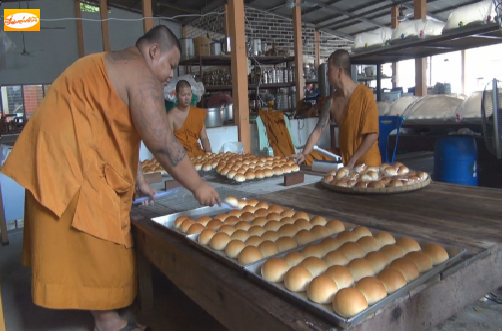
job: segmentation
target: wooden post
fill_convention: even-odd
[[[317,69],[320,64],[320,31],[316,29],[314,37],[315,43],[315,61],[314,65]]]
[[[395,6],[391,8],[391,27],[392,29],[396,29],[399,23],[398,18],[399,14],[399,10],[398,6]],[[398,63],[397,62],[393,62],[391,66],[392,72],[392,88],[396,88],[398,79],[398,72],[397,67]]]
[[[303,54],[302,35],[301,12],[301,6],[295,6],[292,10],[292,19],[294,31],[295,70],[296,86],[296,101],[298,102],[302,100],[304,96],[304,88],[303,65]],[[296,3],[301,3],[301,0],[295,0]]]
[[[467,57],[466,59],[467,52],[466,50],[462,50],[461,53],[461,78],[462,90],[462,94],[465,94],[466,96],[467,88],[467,69],[466,62],[467,64]],[[430,68],[431,66],[431,59],[430,61]],[[431,73],[430,76],[431,78]]]
[[[421,58],[419,59],[415,59],[415,96],[427,96],[427,77],[426,72],[427,62],[426,58]],[[414,0],[414,19],[426,19],[426,0]]]
[[[249,153],[251,148],[250,143],[249,103],[248,88],[248,61],[246,52],[245,39],[244,0],[227,0],[227,7],[230,13],[229,18],[231,45],[231,63],[232,85],[232,91],[234,114],[238,128],[238,140],[243,143],[244,153]]]
[[[153,16],[152,5],[151,0],[142,0],[142,11],[144,20],[143,21],[144,33],[146,33],[151,29],[153,28],[154,24],[153,20]]]
[[[226,3],[224,6],[225,14],[225,34],[226,38],[230,37],[230,28],[229,15],[230,15],[229,11],[229,7]]]
[[[82,16],[80,8],[80,1],[76,0],[74,0],[74,5],[75,13],[77,28],[77,34],[78,46],[79,58],[81,58],[85,56],[85,49],[83,35],[83,24],[82,19],[81,21]]]
[[[107,0],[100,0],[100,17],[102,21],[101,21],[102,43],[103,51],[107,52],[111,51],[109,35],[108,18],[108,11]]]

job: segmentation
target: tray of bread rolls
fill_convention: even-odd
[[[155,159],[147,159],[143,161],[140,162],[142,169],[143,174],[149,174],[159,172],[163,175],[167,175],[167,173],[162,167],[158,161],[154,158]]]
[[[344,328],[357,324],[373,315],[379,310],[401,297],[406,297],[411,290],[433,278],[450,265],[460,260],[466,249],[411,238],[400,234],[379,231],[342,222],[346,230],[339,233],[252,264],[245,267],[252,279],[262,285],[316,313]]]
[[[431,182],[430,176],[425,172],[411,170],[400,162],[392,164],[384,163],[377,167],[367,167],[364,165],[357,165],[351,170],[345,167],[331,171],[320,181],[322,186],[330,190],[344,193],[363,194],[394,194],[415,191],[428,186]]]

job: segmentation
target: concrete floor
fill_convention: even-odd
[[[85,331],[92,330],[93,323],[90,313],[83,311],[60,311],[45,309],[36,306],[31,302],[30,287],[30,269],[21,266],[22,242],[22,229],[9,231],[10,246],[0,246],[0,279],[3,307],[6,320],[7,331]],[[139,313],[136,303],[120,312],[128,319],[133,319],[150,326],[154,331],[198,330],[213,331],[226,329],[196,304],[186,296],[158,272],[154,272],[155,310],[148,313]],[[488,300],[484,302],[480,301],[467,306],[464,310],[433,329],[434,331],[502,330],[502,312],[501,305]],[[501,299],[501,289],[498,295]]]

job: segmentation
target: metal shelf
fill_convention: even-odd
[[[201,56],[186,60],[180,61],[179,66],[194,66],[198,65],[205,66],[231,66],[231,56]],[[263,65],[277,65],[282,63],[293,62],[295,58],[293,57],[286,57],[264,56],[258,56],[254,57],[249,57],[253,65],[255,61]]]
[[[295,82],[287,82],[285,83],[276,83],[260,84],[260,89],[276,89],[283,88],[292,87],[296,85]],[[212,91],[228,91],[232,90],[232,85],[215,85],[211,86],[205,86],[205,90],[209,92]],[[249,90],[252,90],[256,89],[257,85],[258,84],[249,84],[248,87]],[[307,80],[305,84],[309,84],[318,83],[318,81],[316,80]]]

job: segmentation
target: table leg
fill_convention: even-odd
[[[136,249],[137,264],[138,274],[138,302],[140,310],[143,312],[151,310],[154,308],[153,286],[152,271],[152,265],[144,255]]]

